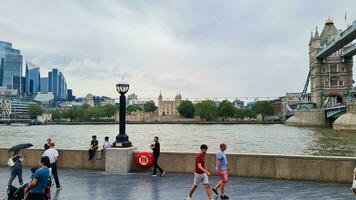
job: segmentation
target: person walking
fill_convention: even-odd
[[[45,143],[44,146],[45,151],[46,150],[50,148],[50,144],[52,140],[50,139],[52,138],[48,138],[47,141],[46,145]]]
[[[160,154],[160,147],[159,138],[160,137],[156,136],[154,138],[154,144],[151,144],[150,148],[152,149],[153,153],[154,162],[154,166],[152,176],[157,176],[157,168],[160,171],[161,175],[162,178],[165,175],[166,171],[165,171],[158,165],[158,161]]]
[[[94,158],[95,154],[98,149],[98,143],[99,145],[97,138],[97,137],[98,136],[94,135],[93,134],[90,147],[88,151],[89,155],[89,156],[88,160],[92,160]]]
[[[97,160],[101,160],[102,158],[103,157],[104,157],[106,151],[111,148],[111,143],[109,141],[109,137],[107,136],[106,135],[105,139],[102,149],[97,159]]]
[[[57,190],[61,190],[62,188],[59,181],[57,167],[57,163],[56,165],[59,155],[58,151],[53,147],[55,147],[55,143],[53,142],[51,142],[49,146],[50,148],[44,152],[43,156],[47,156],[49,158],[50,162],[50,166],[53,177],[54,177]]]
[[[197,188],[200,183],[204,183],[203,184],[206,190],[209,200],[213,200],[211,189],[209,184],[209,180],[208,176],[212,175],[211,174],[208,170],[205,169],[205,163],[206,159],[205,156],[207,152],[208,148],[207,145],[203,144],[200,147],[200,154],[199,152],[196,156],[194,179],[193,185],[190,190],[188,196],[186,200],[191,200],[193,194]]]
[[[25,190],[25,193],[29,193],[26,200],[45,200],[45,190],[50,174],[49,165],[50,167],[50,159],[46,156],[45,156],[41,158],[40,165],[41,168],[37,169],[34,175],[32,180],[28,186]]]
[[[17,151],[13,153],[13,156],[9,159],[12,159],[13,163],[13,165],[11,167],[11,174],[8,182],[8,186],[11,186],[13,182],[17,175],[19,182],[20,183],[18,184],[23,185],[22,168],[22,163],[24,158],[19,154],[19,151]]]
[[[218,189],[219,188],[221,188],[221,192],[220,199],[229,199],[229,197],[225,195],[225,186],[228,180],[228,169],[229,171],[227,159],[225,153],[227,146],[227,145],[223,143],[221,144],[220,145],[220,150],[217,152],[216,157],[216,172],[220,179],[219,181],[212,190],[215,194],[219,196]]]

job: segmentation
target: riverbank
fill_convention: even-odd
[[[281,121],[262,121],[264,122],[258,121],[146,121],[148,122],[142,121],[128,121],[125,123],[130,124],[189,124],[208,125],[212,125],[221,124],[226,125],[233,124],[231,125],[242,124],[283,124],[283,122]],[[46,125],[97,125],[114,124],[118,124],[118,122],[112,121],[99,121],[79,122],[59,122],[53,121],[51,122],[47,122]]]

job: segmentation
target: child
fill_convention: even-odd
[[[35,171],[36,173],[37,168],[31,168],[31,173],[28,183],[27,183],[22,186],[23,188],[27,188],[29,184],[30,184],[34,177]],[[26,192],[24,192],[24,199],[28,199],[27,198],[28,193]]]
[[[109,141],[109,137],[107,136],[106,135],[105,140],[103,146],[98,158],[97,159],[97,160],[101,160],[102,158],[103,157],[104,157],[106,151],[111,148],[111,143]]]
[[[356,194],[356,166],[354,170],[353,183],[351,189],[351,190],[355,196]]]

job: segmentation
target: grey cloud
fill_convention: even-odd
[[[83,95],[89,92],[99,95],[117,96],[113,85],[124,75],[131,83],[131,91],[143,96],[156,97],[160,89],[172,97],[179,89],[186,96],[194,97],[217,96],[280,96],[286,91],[296,92],[302,90],[308,68],[308,43],[311,31],[317,24],[321,30],[325,17],[330,16],[335,19],[336,25],[340,28],[344,27],[343,17],[346,9],[350,19],[356,19],[356,2],[344,0],[338,1],[279,0],[261,1],[257,0],[247,1],[217,1],[209,0],[187,1],[112,1],[67,1],[51,2],[43,0],[37,1],[24,1],[14,0],[1,2],[0,13],[0,40],[7,40],[13,42],[15,47],[21,49],[25,58],[35,62],[44,69],[49,69],[54,66],[65,72],[69,86],[74,89],[76,94]]]

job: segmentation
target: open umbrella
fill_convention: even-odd
[[[14,146],[9,149],[9,152],[17,152],[23,149],[25,149],[29,148],[33,146],[33,144],[29,143],[25,143],[23,144],[19,144]]]

